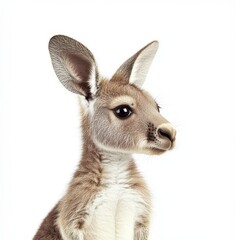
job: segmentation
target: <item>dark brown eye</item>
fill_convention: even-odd
[[[113,110],[114,113],[117,118],[121,119],[125,119],[129,117],[130,117],[130,116],[132,113],[132,109],[127,105],[121,105],[119,106],[114,109]]]

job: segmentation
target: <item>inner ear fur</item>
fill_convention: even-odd
[[[149,43],[121,65],[113,76],[111,81],[116,81],[120,82],[124,84],[132,83],[141,88],[145,80],[150,67],[154,57],[158,49],[159,44],[158,41],[154,41],[150,43]]]
[[[91,99],[94,95],[97,88],[97,80],[98,72],[95,59],[92,53],[82,44],[73,39],[66,36],[60,35],[56,35],[50,39],[49,46],[50,55],[52,60],[53,67],[58,78],[65,88],[72,92],[83,95],[87,99]]]

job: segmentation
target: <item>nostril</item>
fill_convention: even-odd
[[[169,129],[165,128],[160,128],[159,127],[158,132],[159,137],[163,137],[168,138],[171,142],[173,140],[172,137],[172,135]]]

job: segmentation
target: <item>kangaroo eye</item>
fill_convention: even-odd
[[[123,105],[119,106],[114,109],[113,110],[114,113],[117,118],[121,119],[125,119],[129,117],[130,117],[130,116],[132,113],[132,109],[127,105]]]

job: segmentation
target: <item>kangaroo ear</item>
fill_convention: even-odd
[[[97,90],[98,72],[95,60],[92,53],[83,45],[75,40],[66,36],[60,35],[56,35],[50,39],[49,46],[50,55],[51,57],[54,70],[60,81],[69,91],[83,95],[87,100],[93,98]]]
[[[147,45],[122,64],[116,72],[112,78],[112,81],[120,81],[124,84],[132,83],[139,87],[141,87],[143,84],[146,78],[149,69],[153,59],[157,51],[159,45],[158,41],[153,41]]]

